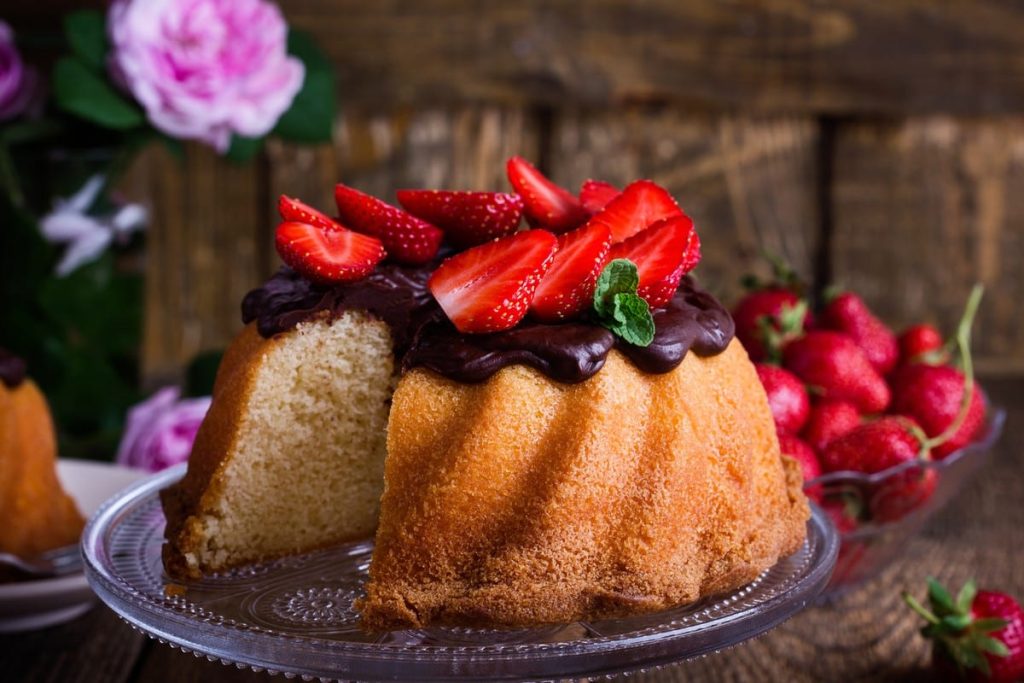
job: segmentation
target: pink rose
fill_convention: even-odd
[[[202,140],[222,152],[228,149],[233,132],[246,137],[260,137],[268,133],[291,104],[304,80],[303,62],[286,54],[287,25],[277,6],[263,0],[115,0],[109,11],[109,24],[112,46],[112,69],[116,77],[144,108],[153,126],[173,137]]]
[[[13,118],[24,112],[31,101],[37,85],[36,73],[24,65],[20,54],[15,46],[13,32],[8,24],[0,20],[0,121]]]
[[[208,397],[180,400],[180,389],[173,387],[165,387],[143,402],[133,407],[128,413],[126,427],[116,457],[118,463],[155,472],[187,460],[190,454],[195,437],[212,400]]]

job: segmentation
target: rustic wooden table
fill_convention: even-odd
[[[994,458],[973,483],[908,546],[905,557],[869,584],[830,605],[811,608],[758,640],[696,661],[633,678],[642,681],[821,681],[930,680],[927,668],[929,649],[917,633],[917,621],[898,599],[903,587],[921,593],[925,578],[931,574],[956,586],[972,575],[983,585],[1002,588],[1024,599],[1024,378],[986,378],[985,385],[994,401],[1008,408],[1008,425]],[[106,607],[98,607],[71,624],[32,633],[0,637],[0,680],[23,682],[37,681],[88,682],[267,681],[267,675],[243,671],[182,653],[148,640],[125,625]]]

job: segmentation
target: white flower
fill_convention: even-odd
[[[57,276],[65,277],[82,265],[98,258],[115,239],[121,243],[126,242],[130,234],[145,227],[148,217],[146,209],[138,204],[128,204],[121,207],[111,215],[98,217],[88,215],[88,211],[95,201],[104,183],[103,175],[95,175],[88,180],[79,191],[69,198],[57,200],[54,210],[40,220],[40,229],[44,237],[52,243],[66,243],[67,247],[56,269]]]

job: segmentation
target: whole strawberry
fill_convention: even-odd
[[[901,333],[898,339],[901,363],[905,364],[923,360],[933,354],[940,352],[944,345],[944,341],[940,332],[933,326],[929,324],[917,324],[907,328]]]
[[[778,436],[782,455],[790,457],[800,465],[803,478],[805,483],[817,478],[822,472],[820,463],[812,448],[798,437],[787,433],[783,433]],[[822,490],[820,486],[812,486],[804,489],[807,496],[820,502],[822,495]]]
[[[892,380],[893,401],[891,407],[891,412],[915,418],[929,437],[939,438],[952,426],[960,414],[964,400],[966,379],[963,373],[953,367],[912,364],[898,370]],[[966,411],[958,427],[933,449],[934,457],[941,459],[970,443],[982,429],[985,415],[985,402],[980,388],[972,381]]]
[[[890,329],[875,316],[859,296],[850,292],[844,292],[831,299],[821,313],[819,320],[822,327],[847,334],[861,348],[867,358],[880,374],[886,375],[896,366],[899,356],[897,339]]]
[[[939,669],[955,668],[968,681],[998,683],[1012,683],[1024,679],[1024,611],[1013,597],[1005,593],[993,591],[978,591],[973,580],[967,582],[955,598],[943,586],[933,579],[928,579],[928,607],[924,606],[908,593],[903,592],[903,600],[929,623],[921,630],[923,636],[933,641],[933,659]]]
[[[806,302],[788,287],[773,286],[750,292],[739,301],[732,312],[737,337],[743,345],[752,361],[759,362],[771,358],[774,352],[781,343],[800,334],[807,322],[808,310]]]
[[[923,433],[912,420],[896,415],[863,424],[831,442],[821,454],[821,461],[825,471],[850,471],[875,474],[904,463],[926,462],[930,459]],[[934,492],[937,482],[935,471],[923,466],[908,466],[904,470],[885,477],[880,481],[867,487],[866,494],[869,516],[877,522],[887,522],[899,519],[922,506]]]
[[[822,330],[812,330],[803,336],[787,343],[783,349],[783,365],[808,385],[811,391],[824,399],[850,401],[863,414],[882,412],[889,404],[890,392],[886,383],[858,346],[850,337],[838,332]]]
[[[862,424],[844,435],[833,440],[821,453],[821,462],[826,472],[851,471],[873,474],[908,461],[918,459],[921,455],[922,440],[918,434],[919,428],[908,418],[897,416],[889,416]]]
[[[894,395],[893,412],[913,417],[921,426],[932,442],[930,446],[937,458],[945,457],[966,445],[981,431],[984,422],[985,404],[981,391],[974,381],[972,360],[970,352],[970,330],[983,293],[979,284],[972,291],[957,329],[956,340],[964,372],[949,366],[933,366],[919,363],[907,365],[894,374],[892,385]]]
[[[758,363],[755,368],[766,393],[778,433],[798,434],[808,419],[810,408],[807,392],[800,380],[790,372],[778,366]]]
[[[802,438],[814,448],[816,452],[822,452],[831,441],[851,431],[861,424],[861,416],[856,407],[851,402],[834,400],[824,400],[811,407],[807,421],[801,434]]]

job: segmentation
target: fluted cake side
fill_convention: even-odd
[[[809,512],[795,463],[781,456],[765,394],[743,347],[734,340],[723,354],[704,357],[690,353],[675,370],[662,374],[644,373],[614,349],[602,371],[580,384],[562,384],[525,365],[505,367],[483,384],[462,384],[421,368],[404,374],[394,395],[388,428],[385,488],[366,598],[358,603],[367,629],[420,627],[429,623],[526,625],[565,622],[664,609],[738,587],[800,546]]]

